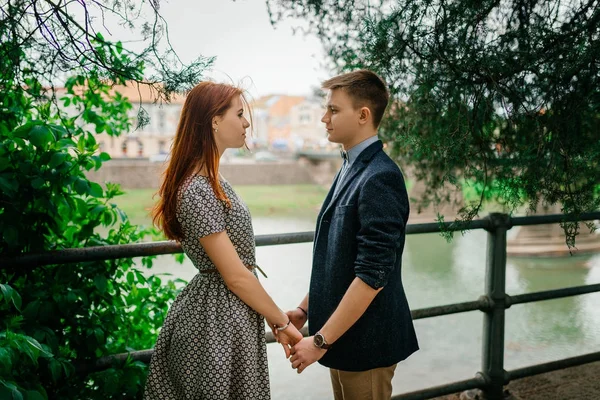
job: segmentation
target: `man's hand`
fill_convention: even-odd
[[[323,357],[327,350],[318,348],[314,344],[313,336],[311,336],[303,339],[294,346],[292,347],[291,352],[292,356],[290,360],[293,369],[296,369],[299,374],[306,368]]]
[[[307,320],[307,315],[299,308],[295,308],[297,309],[291,310],[286,312],[286,314],[289,318],[292,324],[299,330],[306,324]]]

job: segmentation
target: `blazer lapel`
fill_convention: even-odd
[[[331,201],[334,190],[340,175],[341,170],[339,170],[335,176],[331,187],[324,201],[319,214],[317,218],[317,224],[313,246],[314,247],[317,242],[317,240],[321,226],[322,218]]]
[[[324,204],[324,209],[323,216],[336,203],[337,199],[345,188],[350,184],[355,177],[357,175],[366,167],[373,156],[384,147],[382,143],[380,140],[372,144],[363,151],[362,151],[349,170],[339,189],[335,190],[336,194],[332,197],[334,190],[330,190]],[[340,172],[339,170],[333,183],[338,185],[338,181]],[[331,187],[335,189],[335,186]]]
[[[328,206],[332,200],[333,194],[338,183],[339,177],[341,172],[341,168],[336,174],[333,181],[332,185],[324,201],[322,208],[321,207],[322,213],[320,214],[323,214],[323,210],[325,210]]]

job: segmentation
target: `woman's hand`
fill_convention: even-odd
[[[278,342],[282,344],[284,351],[286,355],[286,359],[290,357],[291,347],[303,339],[303,336],[295,326],[295,325],[291,323],[283,330],[273,329]]]

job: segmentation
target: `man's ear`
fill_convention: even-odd
[[[367,107],[362,107],[360,110],[359,120],[359,124],[363,125],[369,122],[372,117],[371,110]]]

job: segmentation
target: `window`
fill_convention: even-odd
[[[159,109],[157,113],[158,123],[158,133],[162,135],[165,133],[165,112],[163,109]]]

